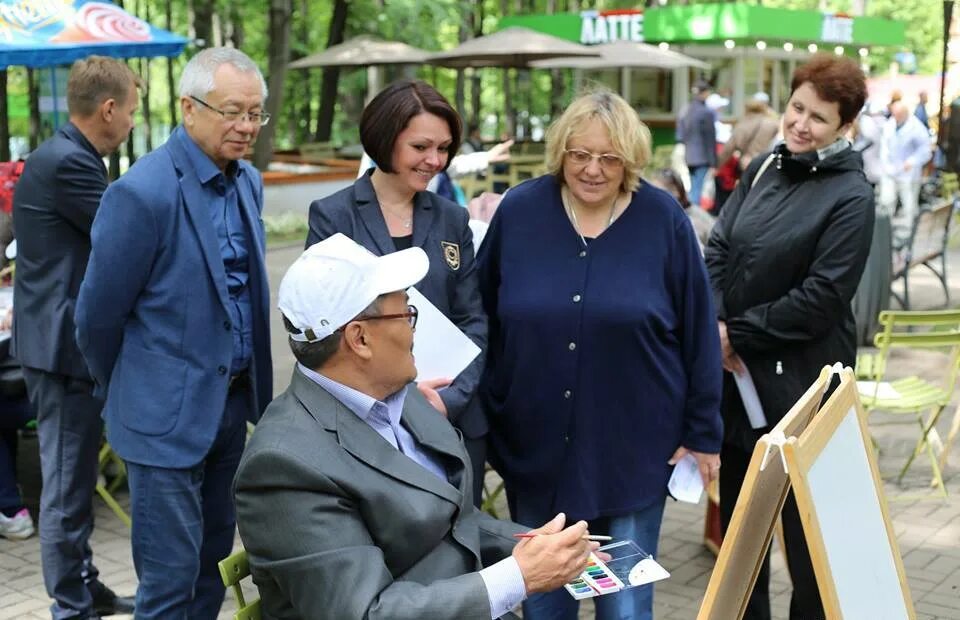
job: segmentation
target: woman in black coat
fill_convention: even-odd
[[[855,61],[832,55],[819,55],[795,71],[783,121],[784,142],[771,153],[756,156],[724,208],[707,244],[705,257],[714,293],[725,370],[722,409],[725,427],[720,484],[721,523],[727,529],[756,440],[780,420],[817,377],[821,367],[838,361],[852,367],[856,353],[855,325],[851,305],[868,254],[874,219],[873,191],[863,175],[861,158],[844,136],[863,105],[866,94],[865,77]],[[783,512],[787,556],[794,587],[790,612],[791,620],[823,620],[824,614],[793,494],[789,493]],[[731,372],[741,373],[747,368],[758,390],[766,423],[748,420]],[[769,560],[765,559],[744,618],[751,620],[769,619]]]

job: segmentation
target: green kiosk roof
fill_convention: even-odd
[[[823,43],[857,46],[899,46],[905,43],[905,24],[882,18],[861,17],[804,10],[779,9],[753,5],[724,3],[628,10],[590,11],[572,14],[508,16],[500,19],[499,28],[521,26],[584,44],[605,43],[620,40],[672,43],[717,44],[727,40],[744,41],[764,40],[803,43]]]

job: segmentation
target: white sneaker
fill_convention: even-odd
[[[24,507],[12,517],[7,517],[0,512],[0,536],[10,539],[21,540],[31,537],[35,532],[33,521],[28,510]]]

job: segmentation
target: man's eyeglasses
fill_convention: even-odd
[[[387,314],[364,317],[353,319],[357,321],[384,320],[389,319],[398,319],[403,318],[407,320],[411,328],[415,328],[418,317],[418,311],[416,307],[408,304],[406,313]]]
[[[607,169],[615,169],[622,168],[624,164],[624,158],[618,155],[612,153],[594,154],[588,151],[580,149],[566,149],[564,152],[571,162],[577,165],[587,166],[594,158],[598,160],[601,167]]]
[[[250,112],[228,111],[221,110],[194,96],[190,96],[190,98],[200,104],[214,112],[218,113],[224,120],[230,123],[235,123],[245,119],[249,119],[251,123],[260,126],[266,126],[272,116],[265,112]]]

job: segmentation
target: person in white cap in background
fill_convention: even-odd
[[[881,144],[884,124],[886,120],[883,116],[887,106],[876,100],[868,101],[858,119],[857,126],[857,133],[853,148],[862,154],[864,174],[872,185],[877,186],[883,173],[881,158]]]
[[[307,249],[286,273],[279,287],[279,305],[297,363],[290,387],[269,406],[246,447],[234,485],[239,529],[261,597],[265,618],[339,618],[465,620],[513,617],[509,611],[529,594],[557,589],[585,569],[588,555],[598,544],[587,540],[587,524],[582,521],[566,528],[562,513],[518,543],[515,536],[528,528],[491,517],[473,506],[468,455],[458,433],[412,384],[417,374],[411,349],[418,310],[408,304],[406,289],[420,281],[428,271],[428,255],[418,246],[376,257],[339,232]]]
[[[883,127],[881,146],[882,175],[880,181],[879,202],[888,214],[895,215],[898,197],[900,204],[900,211],[893,220],[894,234],[898,237],[906,237],[909,233],[918,212],[919,194],[923,167],[932,158],[932,147],[928,131],[901,100],[890,105],[891,115]]]

